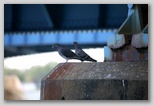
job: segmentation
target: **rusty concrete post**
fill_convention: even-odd
[[[92,63],[88,62],[90,63],[61,63],[56,66],[43,80],[42,78],[41,89],[41,100],[147,100],[148,98],[148,62],[102,62]]]

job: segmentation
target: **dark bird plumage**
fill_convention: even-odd
[[[77,59],[82,61],[83,60],[79,59],[79,57],[73,52],[69,49],[64,46],[63,46],[59,44],[56,43],[52,45],[52,48],[56,48],[60,56],[64,58],[65,60],[66,58],[66,62],[70,59]]]
[[[75,42],[73,44],[75,47],[75,52],[78,57],[83,61],[81,62],[86,61],[98,62],[94,59],[92,58],[88,55],[88,54],[84,52],[78,44],[79,43]]]

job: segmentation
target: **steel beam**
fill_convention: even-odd
[[[73,42],[76,41],[81,44],[106,44],[107,42],[108,37],[114,35],[116,31],[117,30],[79,30],[75,31],[74,30],[70,31],[54,31],[38,32],[34,32],[16,33],[5,33],[4,36],[4,46],[24,46],[47,45],[55,43],[66,44],[66,45],[71,44],[71,46]],[[10,40],[11,38],[11,42]]]

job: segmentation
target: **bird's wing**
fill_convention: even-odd
[[[76,54],[71,51],[70,49],[65,48],[61,50],[61,53],[65,56],[69,58],[78,58]]]
[[[78,49],[77,51],[77,55],[82,58],[85,58],[87,56],[87,52],[86,54],[82,49]]]
[[[82,50],[80,51],[79,49],[80,52],[78,56],[81,58],[83,59],[81,60],[93,61],[93,62],[97,62],[97,61],[90,57],[87,53]]]

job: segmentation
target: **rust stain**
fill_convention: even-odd
[[[140,60],[144,60],[144,53],[140,53]]]
[[[113,50],[113,61],[122,61],[122,50],[120,49],[116,50]]]
[[[111,61],[113,62],[116,61],[114,62],[118,61],[116,62],[121,61],[144,61],[148,60],[148,55],[147,50],[148,52],[148,47],[142,47],[142,42],[140,42],[141,37],[140,35],[142,34],[137,34],[136,36],[132,35],[124,35],[125,43],[126,44],[121,47],[116,49],[112,49],[113,55],[113,59]],[[137,47],[133,45],[137,45],[141,47],[139,48],[135,48]]]
[[[54,71],[47,79],[48,81],[48,79],[52,80],[57,79],[61,79],[70,71],[72,71],[70,70],[74,67],[75,63],[65,63],[63,64],[55,70],[52,71]]]
[[[63,78],[66,74],[70,73],[71,69],[76,65],[73,63],[64,63],[62,64],[63,63],[59,64],[60,65],[56,66],[58,68],[55,68],[51,74],[46,77],[46,79],[42,80],[42,91],[41,96],[42,96],[41,98],[45,100],[59,100],[61,99],[63,95],[62,94],[63,82],[64,81],[59,79],[63,79]]]
[[[127,45],[123,51],[123,55],[122,53],[123,57],[123,60],[126,61],[140,61],[140,53],[131,45]]]
[[[45,86],[42,87],[43,91],[43,93],[41,95],[43,96],[42,99],[49,100],[57,100],[61,99],[62,89],[62,84],[63,82],[59,80],[60,81],[56,80],[51,80],[47,81],[47,80],[43,82]]]

